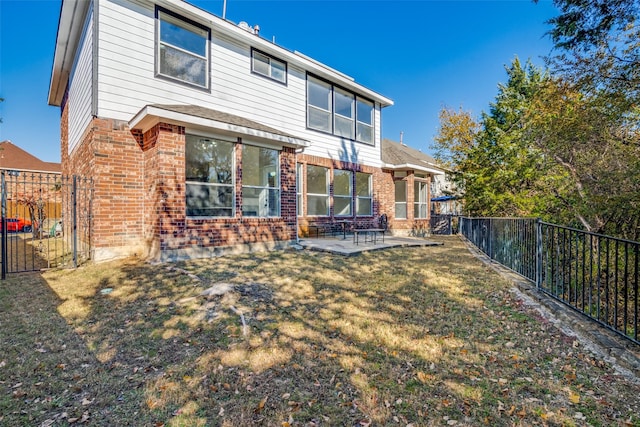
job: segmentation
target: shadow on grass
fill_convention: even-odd
[[[2,288],[15,311],[33,293],[42,293],[39,304],[23,307],[20,349],[8,356],[0,374],[7,391],[1,412],[5,422],[64,420],[85,417],[96,425],[411,425],[611,424],[637,421],[638,389],[615,377],[607,366],[594,360],[570,339],[522,307],[509,291],[510,285],[472,257],[457,239],[445,239],[445,246],[372,252],[349,258],[314,252],[274,252],[159,265],[128,261],[48,273],[44,276],[55,295],[37,279],[23,293],[10,285]],[[34,334],[41,341],[61,344],[26,361],[18,356],[31,348]],[[199,296],[204,289],[221,282],[229,284],[233,291],[207,298]],[[7,367],[24,365],[20,380],[14,372],[5,380]],[[42,363],[49,377],[34,376],[32,371]],[[34,330],[27,320],[41,314],[40,326]],[[64,357],[64,368],[56,368],[56,356]],[[42,404],[47,394],[58,396]],[[8,393],[20,389],[19,399]],[[51,328],[47,328],[47,315],[51,316]]]

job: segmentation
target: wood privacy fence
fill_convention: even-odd
[[[0,261],[1,279],[5,279],[7,274],[45,269],[53,267],[68,266],[74,267],[91,257],[91,211],[93,192],[91,180],[76,176],[65,176],[60,174],[0,169],[1,222],[0,233]]]
[[[548,223],[533,218],[475,218],[461,217],[460,222],[460,233],[473,244],[492,259],[535,283],[538,289],[633,342],[639,345],[639,279],[640,243]]]

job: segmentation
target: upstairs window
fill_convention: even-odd
[[[252,57],[252,72],[261,75],[279,82],[285,84],[287,83],[287,64],[284,62],[262,52],[252,49],[251,53]]]
[[[307,116],[308,127],[325,132],[332,132],[331,118],[333,114],[332,93],[332,87],[327,83],[309,76],[307,84],[308,118]]]
[[[374,145],[374,103],[316,77],[308,74],[307,79],[307,127],[316,130],[364,143]]]
[[[158,8],[157,15],[157,37],[156,70],[158,75],[198,87],[209,89],[209,51],[208,46],[210,35],[210,30],[193,22],[187,21]]]

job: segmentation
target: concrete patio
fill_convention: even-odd
[[[360,238],[358,245],[354,241],[353,235],[347,235],[346,237],[340,236],[330,236],[319,238],[301,238],[298,244],[305,249],[332,253],[347,256],[354,256],[364,252],[374,251],[399,247],[420,247],[441,245],[444,243],[432,241],[422,238],[403,237],[391,236],[385,236],[384,243],[380,237],[374,242],[369,241],[365,242]]]

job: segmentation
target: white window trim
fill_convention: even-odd
[[[428,215],[428,211],[429,203],[427,199],[428,193],[428,185],[427,181],[420,179],[414,180],[414,219],[427,219]],[[424,194],[421,194],[424,196],[422,202],[420,197],[416,194],[415,189],[416,184],[422,184]],[[420,211],[420,206],[425,206],[425,217],[415,215],[415,206],[418,206],[418,214]]]
[[[192,87],[207,90],[209,90],[211,81],[210,76],[211,73],[210,52],[211,30],[190,20],[158,6],[156,9],[156,23],[155,48],[155,74],[160,77]],[[175,77],[161,72],[161,56],[160,52],[162,44],[196,58],[205,60],[205,84],[204,86]],[[202,31],[206,33],[205,40],[206,44],[205,49],[206,56],[202,56],[196,53],[184,49],[167,42],[161,41],[161,22],[164,16],[169,18],[165,20],[169,22],[173,21],[177,22],[185,29],[197,33]]]

